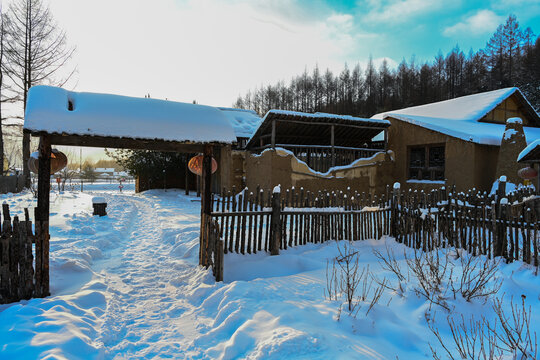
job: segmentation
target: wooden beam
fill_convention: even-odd
[[[189,171],[188,163],[190,159],[190,155],[189,154],[185,154],[185,195],[189,195],[189,175],[190,169]]]
[[[160,151],[188,153],[200,153],[204,151],[205,144],[201,143],[180,142],[157,140],[142,139],[122,138],[98,136],[76,135],[69,135],[51,134],[49,136],[52,145],[83,146],[90,147],[118,148],[121,149],[136,149]],[[221,144],[212,143],[213,146],[218,146]],[[44,134],[37,133],[40,136]]]
[[[332,125],[341,127],[345,127],[363,129],[384,129],[390,126],[390,124],[374,123],[371,125],[358,125],[346,123],[326,122],[314,122],[297,120],[293,120],[278,118],[280,119],[272,119],[272,121],[286,122],[291,123],[295,123],[305,125],[332,126]]]

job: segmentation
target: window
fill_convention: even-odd
[[[409,151],[409,173],[408,175],[409,179],[424,180],[444,180],[445,150],[445,145],[410,147]]]

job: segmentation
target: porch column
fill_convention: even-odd
[[[40,138],[38,164],[38,196],[37,207],[35,211],[36,241],[36,274],[35,297],[45,297],[50,295],[49,290],[49,218],[50,202],[49,204],[50,191],[51,143],[48,135],[42,135]]]
[[[335,146],[334,148],[335,142],[335,126],[333,125],[331,125],[331,166],[334,167],[336,163],[335,154]]]
[[[276,131],[276,121],[274,118],[272,121],[272,125],[271,142],[272,148],[275,149],[275,145]]]

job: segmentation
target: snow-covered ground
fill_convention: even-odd
[[[366,316],[368,304],[363,302],[356,318],[343,311],[338,321],[338,302],[326,300],[324,294],[327,282],[327,261],[339,255],[337,243],[313,244],[282,251],[280,256],[271,257],[263,253],[246,256],[231,254],[225,256],[225,282],[216,284],[210,272],[197,267],[200,204],[195,197],[183,195],[180,191],[151,191],[135,195],[132,188],[122,193],[97,185],[88,192],[69,192],[51,195],[51,297],[0,306],[0,359],[112,359],[154,358],[255,359],[431,359],[430,344],[442,354],[442,347],[426,325],[426,316],[438,326],[443,340],[452,347],[446,316],[463,314],[467,318],[474,314],[494,317],[490,302],[449,299],[450,313],[414,294],[414,279],[404,284],[402,294],[386,289],[378,302]],[[522,294],[532,309],[531,330],[540,332],[540,281],[531,267],[515,263],[500,266],[498,276],[504,280],[499,294],[519,302]],[[360,264],[380,279],[386,278],[394,285],[398,282],[392,273],[382,268],[372,250],[377,249],[385,254],[387,247],[395,253],[398,263],[404,266],[403,251],[412,252],[390,239],[354,242],[353,249],[358,251]],[[22,214],[23,207],[36,205],[30,194],[2,196],[15,214]],[[103,196],[108,200],[108,217],[92,217],[91,198],[96,195]]]

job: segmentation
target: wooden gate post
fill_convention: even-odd
[[[49,290],[49,214],[50,206],[49,202],[50,192],[50,166],[51,146],[50,137],[43,134],[40,138],[39,151],[38,174],[38,196],[37,207],[35,212],[36,238],[36,297],[45,297],[50,295]]]
[[[207,227],[211,212],[211,188],[212,166],[212,152],[213,150],[212,145],[207,144],[204,149],[201,179],[201,220],[199,264],[208,267],[209,265],[207,260],[208,256],[207,252],[209,247],[208,240],[208,231]]]
[[[272,204],[271,227],[271,231],[272,235],[270,245],[270,251],[271,255],[279,255],[279,251],[281,242],[282,227],[281,229],[281,205],[280,186],[278,185],[273,189]]]

